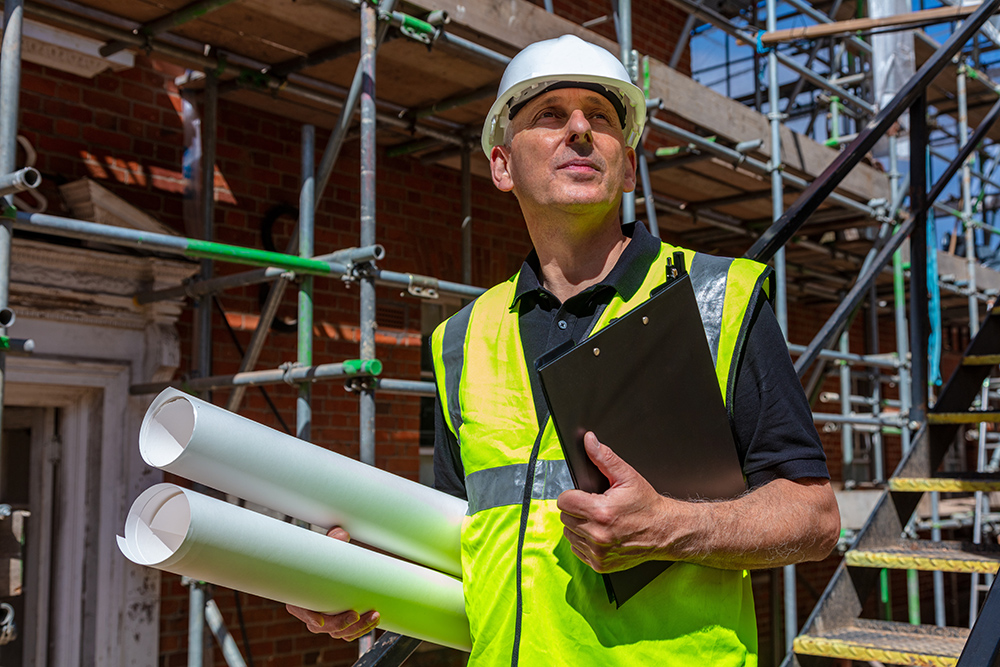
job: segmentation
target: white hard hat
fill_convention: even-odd
[[[644,92],[632,83],[625,68],[617,58],[605,49],[585,41],[574,35],[567,34],[558,38],[537,42],[526,47],[511,60],[502,76],[497,98],[486,118],[481,136],[482,147],[488,158],[494,146],[503,144],[505,129],[513,115],[525,102],[551,88],[581,87],[596,90],[609,99],[619,114],[627,144],[634,149],[638,143],[646,118],[646,105]]]

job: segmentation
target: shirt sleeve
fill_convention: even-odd
[[[433,458],[434,478],[434,487],[440,491],[467,500],[464,471],[462,463],[457,439],[449,428],[444,418],[440,396],[435,394],[435,434]]]
[[[770,305],[766,302],[757,312],[752,322],[738,371],[733,401],[733,416],[740,457],[749,488],[755,488],[778,478],[793,480],[806,477],[829,478],[825,454],[812,418],[812,411],[793,366],[781,331]]]

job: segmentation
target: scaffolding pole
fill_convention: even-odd
[[[214,216],[215,212],[214,177],[216,146],[218,88],[216,74],[206,71],[204,104],[202,122],[201,216],[202,240],[209,245],[214,241]],[[193,333],[193,359],[196,365],[195,375],[199,377],[209,377],[212,371],[212,297],[204,296],[198,300],[195,310]],[[190,608],[188,667],[199,667],[203,664],[205,643],[204,638],[206,594],[206,586],[204,582],[191,580],[189,587],[189,610]],[[199,276],[203,280],[211,280],[214,267],[211,257],[202,257]],[[211,403],[211,391],[202,396]],[[194,488],[201,491],[203,487],[197,483]]]
[[[376,34],[378,18],[377,9],[369,3],[364,3],[361,8],[361,54],[359,66],[362,72],[361,100],[360,193],[360,245],[374,245],[376,237],[376,61]],[[375,284],[373,275],[369,272],[360,275],[360,357],[362,361],[375,358]],[[359,437],[360,461],[375,467],[375,391],[372,383],[362,383],[359,387]],[[363,656],[372,648],[374,641],[374,631],[359,639],[359,656]]]
[[[301,185],[300,189],[298,234],[299,240],[299,256],[304,257],[312,257],[314,252],[315,146],[315,127],[310,124],[304,124],[301,133]],[[297,362],[300,367],[311,367],[313,360],[313,276],[304,276],[299,285],[297,323]],[[310,441],[312,416],[311,409],[311,382],[303,382],[298,385],[298,392],[296,404],[296,437],[306,441]]]
[[[374,245],[376,236],[376,195],[375,170],[376,166],[375,123],[375,30],[377,22],[377,10],[366,2],[361,8],[361,63],[363,74],[361,101],[361,153],[360,166],[361,246]],[[375,359],[375,283],[372,275],[361,275],[360,284],[360,360]],[[370,386],[360,390],[360,461],[375,466],[375,416],[374,391]]]
[[[637,77],[634,67],[635,60],[632,48],[632,15],[631,0],[617,0],[617,21],[616,25],[620,52],[620,59],[633,83],[636,83]],[[636,205],[635,190],[623,194],[621,206],[622,210],[621,215],[622,222],[629,223],[636,220]]]
[[[0,52],[0,177],[15,172],[16,161],[21,65],[21,49],[24,5],[23,0],[5,0],[4,5],[4,27]],[[0,337],[7,337],[7,328],[15,321],[14,313],[9,306],[11,263],[12,228],[10,219],[4,219],[0,224]],[[2,421],[6,379],[6,351],[0,348],[0,425]],[[8,194],[3,207],[13,210],[13,198]],[[3,439],[0,433],[0,456],[3,456]],[[0,486],[0,501],[5,490]]]
[[[898,372],[900,379],[899,392],[900,414],[908,416],[910,412],[910,404],[911,392],[910,388],[908,327],[907,320],[904,270],[901,251],[897,250],[892,256],[893,276],[893,307],[897,355],[900,362]],[[900,174],[898,168],[898,140],[895,134],[889,136],[890,166],[890,191],[894,201],[901,201]],[[909,452],[911,444],[910,429],[906,426],[901,429],[901,444],[904,455]]]

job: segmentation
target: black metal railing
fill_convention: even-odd
[[[1000,667],[1000,634],[997,630],[1000,626],[1000,585],[996,582],[1000,581],[1000,577],[996,577],[991,586],[985,601],[957,663],[955,667]]]

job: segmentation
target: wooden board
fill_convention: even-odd
[[[448,12],[452,21],[482,35],[488,35],[517,49],[536,41],[570,33],[602,46],[614,53],[619,52],[616,44],[570,21],[549,13],[525,0],[483,0],[476,2],[461,0],[418,0],[412,3],[427,11],[442,9]],[[754,139],[764,139],[759,156],[766,159],[770,156],[770,133],[766,117],[701,85],[651,57],[651,95],[662,99],[669,112],[736,142]],[[816,177],[836,156],[836,152],[782,126],[782,159],[788,168]],[[865,165],[859,165],[845,178],[840,191],[859,200],[886,197],[888,193],[888,179],[883,173]]]
[[[153,21],[189,4],[190,0],[79,0],[79,4],[143,24]]]

